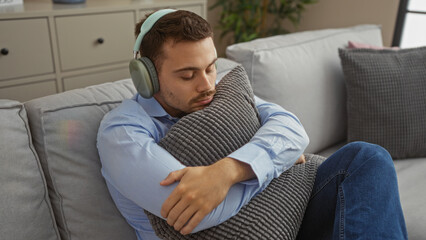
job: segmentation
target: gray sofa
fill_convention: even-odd
[[[136,93],[131,82],[127,79],[112,83],[108,83],[48,96],[23,103],[7,100],[0,100],[0,213],[0,239],[74,239],[136,239],[134,231],[121,216],[110,197],[106,186],[100,172],[100,164],[96,146],[96,137],[99,123],[106,112],[117,106],[125,98],[129,98]],[[349,40],[381,45],[380,27],[369,25],[343,29],[332,29],[291,34],[228,47],[227,56],[243,65],[250,78],[256,95],[264,99],[280,104],[297,115],[304,125],[310,138],[310,144],[305,152],[318,153],[327,157],[346,142],[347,127],[345,85],[337,49],[345,46]],[[424,191],[426,163],[426,158],[396,160],[395,164],[399,180],[399,187],[410,239],[424,239],[426,218],[426,195]],[[223,76],[229,69],[230,61],[221,58],[218,63],[218,75]]]

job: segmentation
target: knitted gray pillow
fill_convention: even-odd
[[[339,49],[340,56],[347,88],[348,136],[349,141],[361,140],[381,145],[388,150],[393,158],[426,157],[426,47],[397,50]]]
[[[254,103],[254,96],[245,71],[241,66],[237,66],[223,78],[216,88],[217,92],[212,103],[204,109],[185,116],[171,128],[167,135],[158,143],[185,165],[190,166],[210,165],[216,161],[225,157],[249,141],[260,126],[257,110]],[[239,213],[220,225],[192,234],[184,236],[168,225],[166,221],[153,215],[145,210],[157,235],[163,239],[215,239],[219,240],[228,239],[295,239],[299,228],[308,202],[315,178],[317,167],[324,158],[314,155],[306,155],[308,162],[291,168],[279,177],[273,180],[265,190],[254,198],[241,209]]]

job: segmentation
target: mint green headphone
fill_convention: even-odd
[[[162,9],[151,14],[144,22],[141,27],[140,32],[136,40],[133,51],[134,55],[134,59],[131,60],[129,64],[130,75],[138,93],[145,98],[151,98],[159,89],[159,85],[157,73],[155,67],[153,63],[150,59],[146,57],[142,57],[138,59],[137,57],[143,37],[146,35],[157,21],[163,16],[176,11],[177,10],[171,9]]]

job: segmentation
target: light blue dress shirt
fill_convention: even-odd
[[[138,239],[158,239],[155,234],[144,211],[144,209],[160,217],[161,206],[178,183],[168,186],[160,186],[160,182],[171,172],[185,167],[165,150],[157,145],[173,124],[180,120],[170,116],[154,98],[145,99],[138,94],[131,99],[125,100],[116,108],[106,114],[100,125],[97,144],[102,164],[102,172],[111,195],[120,212],[131,226],[135,229]],[[255,101],[261,118],[261,127],[249,143],[229,155],[230,157],[249,164],[256,175],[255,179],[239,183],[232,186],[223,202],[204,218],[200,224],[192,232],[196,232],[220,224],[236,214],[249,200],[264,189],[273,179],[292,166],[303,152],[309,141],[305,131],[298,119],[292,114],[276,104],[266,102],[256,97]]]

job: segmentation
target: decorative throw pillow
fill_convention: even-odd
[[[347,91],[348,135],[348,141],[354,141],[361,140],[381,145],[389,151],[393,158],[426,157],[426,47],[409,49],[394,50],[350,49],[338,49],[346,81]]]
[[[217,91],[211,104],[205,108],[187,115],[181,119],[170,129],[165,137],[158,144],[186,166],[201,166],[209,165],[228,155],[248,142],[257,131],[260,126],[257,110],[255,106],[253,93],[247,76],[242,66],[237,66],[223,78],[216,87]],[[315,179],[317,167],[326,158],[316,155],[306,154],[306,163],[293,166],[278,177],[273,179],[267,187],[242,208],[237,214],[221,224],[190,235],[182,235],[164,220],[146,211],[152,226],[158,236],[162,239],[185,240],[200,240],[247,239],[268,239],[291,240],[296,238],[312,189]]]

